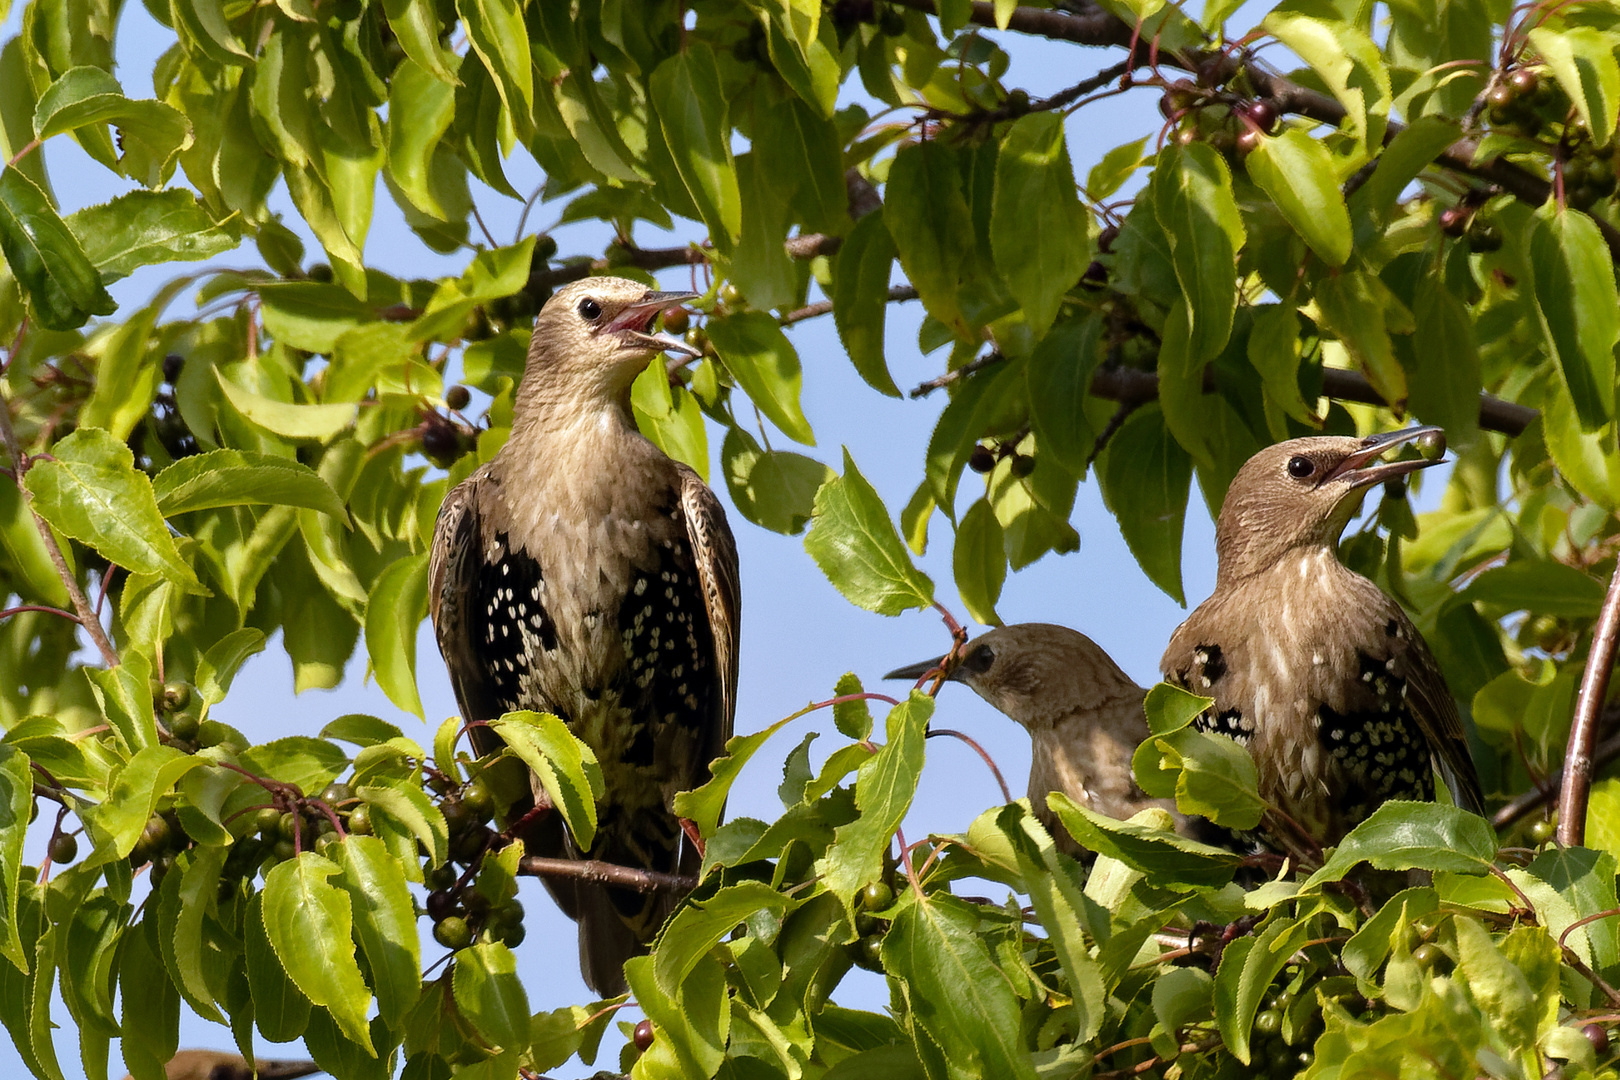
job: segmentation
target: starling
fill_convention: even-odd
[[[631,280],[597,277],[570,284],[553,295],[537,317],[506,445],[447,495],[438,517],[431,556],[430,605],[439,644],[463,715],[470,723],[525,709],[554,713],[593,749],[605,784],[593,847],[584,852],[551,813],[524,835],[531,854],[609,862],[667,873],[693,873],[700,858],[670,807],[676,793],[703,784],[732,730],[738,655],[739,581],[735,544],[719,501],[691,468],[672,460],[637,431],[630,408],[631,383],[661,349],[694,351],[678,338],[648,332],[659,311],[692,295],[651,291]],[[545,883],[565,913],[579,922],[581,969],[588,986],[604,996],[623,992],[622,962],[642,950],[680,898],[549,877]],[[471,729],[474,749],[486,754],[501,745],[489,727]],[[546,806],[538,780],[532,782],[537,803]]]
[[[321,1069],[313,1061],[276,1061],[259,1058],[251,1065],[240,1054],[200,1049],[179,1050],[165,1065],[166,1080],[255,1080],[291,1080],[320,1073]]]
[[[1376,584],[1341,565],[1336,543],[1369,486],[1435,464],[1440,458],[1380,461],[1387,450],[1410,441],[1444,452],[1440,429],[1419,427],[1365,438],[1311,436],[1265,448],[1243,465],[1230,485],[1216,525],[1217,579],[1214,593],[1175,631],[1160,664],[1166,680],[1215,701],[1194,724],[1246,744],[1257,763],[1260,795],[1287,818],[1262,820],[1260,835],[1242,837],[1297,856],[1313,854],[1299,833],[1331,846],[1387,799],[1428,800],[1434,798],[1433,764],[1438,766],[1457,806],[1482,814],[1483,801],[1459,714],[1436,662],[1410,618]]]
[[[1084,807],[1123,820],[1151,805],[1174,810],[1173,802],[1148,798],[1133,781],[1131,762],[1136,746],[1149,735],[1143,709],[1144,690],[1125,674],[1108,654],[1084,634],[1055,624],[1027,623],[992,629],[969,642],[947,674],[947,679],[966,684],[990,704],[1025,728],[1032,738],[1032,759],[1028,793],[1034,811],[1062,851],[1078,856],[1083,853],[1047,808],[1047,793],[1059,790]],[[885,678],[916,680],[942,665],[942,658],[891,671]]]

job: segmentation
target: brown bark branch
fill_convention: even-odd
[[[833,310],[832,302],[824,300],[810,304],[782,315],[778,321],[785,326],[811,318],[826,315]],[[916,289],[908,285],[889,287],[887,302],[901,302],[918,299],[918,295]]]
[[[1586,812],[1593,770],[1593,753],[1601,714],[1620,639],[1620,565],[1618,563],[1594,629],[1593,640],[1576,699],[1574,718],[1566,750],[1559,800],[1559,819],[1556,836],[1561,846],[1582,846],[1584,842]]]
[[[591,860],[580,860],[526,856],[519,861],[519,872],[524,875],[542,877],[560,877],[629,889],[642,892],[667,892],[686,893],[694,889],[698,883],[696,878],[688,875],[671,874]]]

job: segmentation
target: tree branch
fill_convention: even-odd
[[[1531,812],[1553,800],[1562,784],[1563,774],[1561,770],[1550,775],[1544,784],[1518,796],[1498,809],[1492,816],[1492,825],[1499,830],[1507,828]],[[1614,735],[1596,746],[1591,755],[1592,769],[1594,773],[1620,756],[1620,735]],[[1612,716],[1614,710],[1606,710],[1606,716]]]
[[[831,301],[819,301],[781,315],[779,322],[784,326],[791,325],[803,320],[828,314],[834,309]],[[892,286],[888,291],[887,302],[901,302],[918,299],[918,294],[914,287],[908,286]]]
[[[684,893],[692,891],[698,883],[696,878],[688,875],[670,874],[592,860],[580,860],[526,856],[519,861],[519,873],[530,876],[567,878],[643,892],[667,892]]]
[[[1620,565],[1618,563],[1594,629],[1593,639],[1577,696],[1573,722],[1566,750],[1559,800],[1558,842],[1565,847],[1584,845],[1587,806],[1593,768],[1593,752],[1597,736],[1598,724],[1620,640]]]

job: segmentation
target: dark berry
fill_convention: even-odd
[[[1010,466],[1011,474],[1017,478],[1024,478],[1029,476],[1034,470],[1036,466],[1036,458],[1027,455],[1020,454],[1013,456]]]
[[[73,861],[78,853],[78,843],[74,836],[67,834],[56,834],[49,844],[49,856],[53,862],[63,864]]]
[[[1108,270],[1100,261],[1093,260],[1087,267],[1081,278],[1081,284],[1093,288],[1100,288],[1105,285],[1108,279]]]
[[[470,393],[467,387],[459,384],[454,384],[445,392],[445,403],[452,410],[461,410],[467,407],[470,402]]]
[[[454,425],[436,414],[431,414],[421,425],[421,444],[424,454],[434,460],[452,459],[459,455],[462,448],[460,434]]]
[[[534,250],[534,258],[544,260],[550,259],[557,253],[558,245],[555,238],[545,233],[536,238]]]
[[[305,275],[311,280],[323,283],[331,283],[334,279],[333,271],[328,264],[318,263],[310,266]]]
[[[1535,93],[1539,87],[1539,79],[1535,72],[1528,69],[1521,68],[1514,71],[1508,75],[1507,81],[1517,95],[1526,97]]]
[[[430,889],[439,890],[448,890],[455,884],[458,875],[453,866],[447,862],[426,871],[424,875],[425,882]]]
[[[1102,229],[1098,234],[1097,245],[1099,252],[1106,254],[1111,252],[1114,243],[1117,239],[1120,231],[1118,226],[1111,225]]]
[[[1008,93],[1004,107],[1009,116],[1022,116],[1030,111],[1030,98],[1028,92],[1022,89],[1015,89]]]
[[[1239,154],[1246,157],[1260,146],[1264,137],[1259,130],[1246,128],[1236,136],[1233,145]]]
[[[1472,213],[1471,209],[1460,206],[1454,206],[1443,210],[1439,216],[1439,222],[1442,232],[1449,236],[1460,238],[1465,235]]]
[[[1601,1025],[1594,1023],[1589,1023],[1582,1028],[1582,1033],[1590,1043],[1594,1051],[1600,1055],[1608,1052],[1610,1040],[1607,1030]]]
[[[425,909],[428,916],[437,923],[455,912],[456,905],[454,894],[442,889],[437,889],[426,896]]]
[[[162,367],[164,381],[171,386],[176,384],[183,367],[184,359],[180,354],[174,353],[165,354]]]
[[[1498,84],[1490,89],[1486,95],[1487,104],[1493,108],[1506,109],[1513,105],[1517,99],[1517,95],[1511,84]]]
[[[688,330],[690,319],[689,312],[684,307],[674,306],[664,310],[662,316],[664,330],[672,334],[683,334]]]
[[[509,948],[515,948],[522,943],[526,936],[526,930],[522,923],[508,925],[501,925],[498,929],[498,939]]]
[[[989,473],[994,467],[996,463],[996,454],[988,447],[981,444],[975,446],[969,457],[968,464],[969,468],[978,473]]]
[[[654,1029],[652,1023],[649,1019],[643,1019],[635,1026],[633,1034],[633,1041],[638,1051],[644,1052],[651,1047],[654,1037]]]
[[[1262,132],[1269,134],[1274,128],[1278,119],[1278,114],[1275,106],[1271,101],[1261,99],[1250,103],[1242,109],[1242,116]]]

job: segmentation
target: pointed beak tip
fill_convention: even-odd
[[[931,660],[919,662],[896,669],[883,676],[883,680],[903,680],[915,681],[922,678],[926,674],[939,668],[944,658],[937,658]]]

